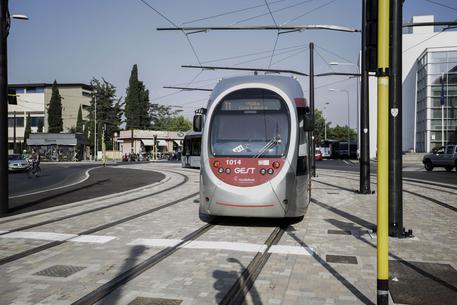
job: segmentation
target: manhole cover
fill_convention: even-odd
[[[328,230],[328,234],[346,235],[351,235],[351,231],[345,230]]]
[[[457,294],[457,271],[451,265],[447,264],[430,263],[406,261],[396,261],[390,260],[389,267],[392,278],[389,283],[390,292],[394,302],[403,304],[416,305],[436,304],[445,305],[456,304]]]
[[[357,259],[355,256],[336,255],[335,255],[326,255],[326,262],[328,263],[332,263],[351,264],[358,264]]]
[[[40,271],[34,274],[35,275],[53,277],[63,277],[65,278],[73,274],[86,268],[86,267],[75,266],[69,265],[55,265]]]
[[[131,302],[127,305],[178,305],[182,303],[182,300],[171,299],[155,298],[141,297],[137,297]]]

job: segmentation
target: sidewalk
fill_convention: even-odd
[[[255,287],[265,304],[376,304],[376,234],[372,233],[376,223],[376,195],[362,195],[352,192],[359,187],[357,173],[341,172],[328,170],[319,170],[319,177],[313,179],[313,198],[303,221],[295,225],[281,240],[280,244],[292,246],[299,244],[309,251],[309,256],[288,255],[284,256],[272,256],[256,282]],[[389,253],[390,291],[393,301],[389,304],[434,305],[456,304],[457,295],[457,188],[432,187],[422,184],[404,182],[404,227],[413,230],[414,238],[402,239],[389,238]],[[253,300],[247,299],[247,304],[257,304]],[[376,186],[372,184],[372,190],[376,190]]]

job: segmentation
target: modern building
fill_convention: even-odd
[[[9,149],[12,150],[15,141],[19,145],[24,142],[24,135],[27,115],[30,114],[32,123],[31,126],[33,133],[37,132],[40,122],[43,126],[43,132],[47,132],[48,128],[47,117],[47,111],[52,93],[52,83],[36,83],[32,84],[13,84],[9,85],[9,89],[15,90],[17,97],[17,105],[8,104],[8,135]],[[63,132],[69,132],[71,128],[76,127],[77,116],[80,105],[89,105],[91,99],[92,87],[86,84],[78,83],[58,83],[59,92],[62,97],[62,108]],[[88,114],[83,108],[83,118]]]
[[[123,154],[127,154],[134,153],[138,154],[151,152],[154,146],[157,145],[157,151],[161,153],[167,153],[181,151],[185,132],[166,131],[144,130],[139,130],[135,129],[131,130],[120,131],[120,134],[117,140],[119,144],[119,151]]]
[[[402,112],[403,134],[402,139],[403,145],[401,149],[405,152],[416,152],[421,153],[431,151],[434,147],[457,141],[457,31],[436,31],[434,26],[409,27],[408,32],[403,34],[402,47]],[[370,157],[375,157],[377,145],[376,141],[377,131],[377,98],[376,77],[370,77]],[[434,22],[434,16],[416,16],[412,18],[412,23],[427,22]]]

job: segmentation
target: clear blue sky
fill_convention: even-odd
[[[140,78],[149,89],[152,102],[173,105],[182,105],[186,116],[191,117],[194,109],[205,105],[208,96],[207,92],[178,92],[161,88],[167,85],[185,85],[197,76],[192,86],[212,88],[219,77],[239,74],[239,72],[205,71],[179,68],[184,64],[199,64],[182,32],[158,32],[155,28],[172,26],[167,21],[138,0],[10,0],[10,14],[26,14],[30,21],[13,20],[8,41],[9,63],[9,83],[51,82],[55,79],[59,82],[79,82],[88,83],[92,77],[103,78],[117,86],[117,96],[125,96],[132,65],[138,64]],[[325,63],[335,61],[349,61],[356,64],[360,45],[360,34],[324,31],[305,31],[300,33],[283,34],[279,36],[276,54],[272,61],[272,68],[289,69],[308,72],[308,43],[316,43],[315,73],[331,72],[331,68]],[[201,62],[210,65],[218,65],[268,68],[271,54],[277,35],[274,31],[218,32],[193,34],[189,37]],[[144,0],[178,25],[188,21],[254,6],[259,7],[245,11],[207,20],[186,24],[195,26],[228,25],[238,23],[242,25],[274,25],[273,21],[263,0],[248,1],[178,0],[163,1]],[[277,24],[301,25],[306,24],[332,24],[360,28],[361,18],[361,0],[268,0]],[[351,126],[355,128],[356,90],[356,81],[333,77],[316,79],[316,107],[322,109],[325,102],[330,101],[332,106],[327,112],[328,119],[334,123],[346,124],[346,96],[342,93],[328,92],[328,88],[344,88],[350,90],[351,108]],[[437,22],[457,19],[457,10],[448,9],[425,0],[406,0],[404,7],[404,20],[409,21],[413,15],[434,15]],[[271,51],[251,56],[222,61],[213,60],[263,51]],[[332,67],[336,71],[346,72],[355,71],[353,66]],[[432,0],[453,7],[457,7],[456,0]],[[299,78],[304,90],[308,90],[308,78]],[[259,15],[263,16],[246,21],[242,20]],[[246,63],[242,62],[259,58],[259,60]],[[276,11],[294,5],[293,8]],[[299,19],[289,21],[302,15]],[[304,47],[289,48],[300,45]]]

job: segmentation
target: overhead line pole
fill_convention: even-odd
[[[315,123],[314,116],[314,43],[310,42],[309,45],[309,89],[310,114]],[[316,177],[315,161],[314,159],[315,151],[314,136],[313,138],[314,132],[312,131],[308,133],[309,167],[311,171],[311,176]]]
[[[402,166],[402,16],[403,0],[391,0],[392,6],[391,12],[392,20],[391,38],[392,36],[391,59],[389,85],[389,106],[390,110],[389,121],[389,209],[389,235],[394,237],[401,238],[405,236],[403,225]]]
[[[8,195],[8,94],[7,63],[7,47],[8,25],[8,0],[0,0],[0,195],[0,215],[8,212],[9,207],[8,200],[9,200]]]
[[[366,47],[367,43],[367,35],[369,35],[367,21],[367,1],[371,0],[362,0],[362,18],[361,57],[361,66],[360,70],[361,74],[360,95],[361,95],[360,110],[360,132],[359,136],[360,142],[359,186],[359,192],[362,194],[371,194],[370,173],[370,145],[369,140],[370,136],[369,129],[369,73],[367,65],[367,51]]]
[[[377,75],[378,99],[377,112],[378,116],[377,123],[378,127],[377,134],[378,157],[377,180],[377,250],[377,305],[388,305],[389,301],[389,287],[388,237],[389,219],[388,215],[389,209],[388,205],[389,201],[389,98],[389,24],[390,0],[379,0],[378,5],[378,24]]]

